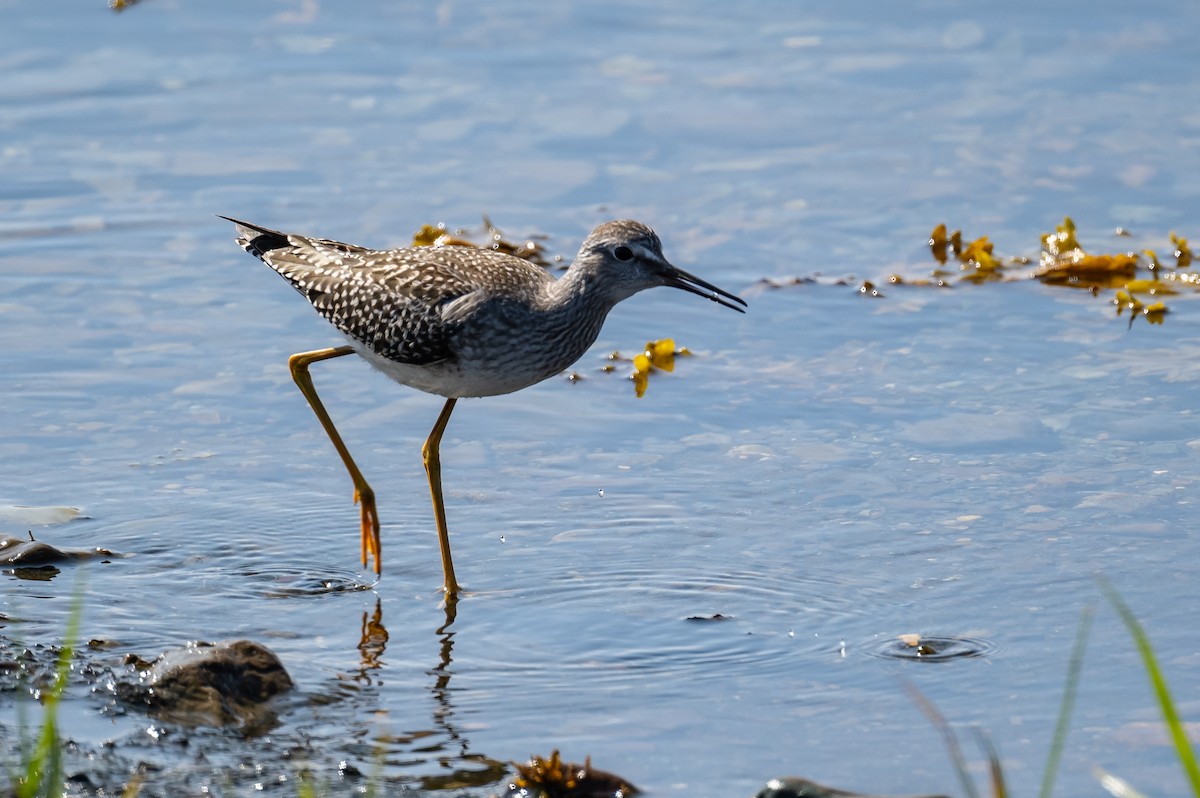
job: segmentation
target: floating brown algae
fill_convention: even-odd
[[[589,756],[582,765],[562,762],[558,750],[554,750],[548,758],[533,756],[527,764],[514,763],[517,773],[504,798],[621,798],[638,794],[639,790],[626,780],[614,774],[592,768]]]

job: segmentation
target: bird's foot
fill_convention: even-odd
[[[381,549],[380,524],[377,512],[373,490],[366,486],[355,489],[354,500],[361,508],[361,554],[363,567],[367,566],[370,558],[374,557],[374,571],[378,576],[381,572]]]

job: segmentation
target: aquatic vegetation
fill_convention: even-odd
[[[1152,324],[1161,324],[1169,310],[1163,300],[1148,302],[1137,295],[1159,296],[1200,290],[1200,275],[1187,271],[1193,260],[1187,240],[1172,232],[1170,236],[1176,260],[1174,267],[1164,265],[1153,250],[1144,249],[1140,252],[1090,253],[1079,242],[1075,222],[1068,216],[1053,230],[1040,237],[1041,247],[1036,267],[1030,272],[1031,258],[1017,256],[1002,260],[995,255],[992,243],[986,235],[964,244],[961,231],[948,232],[945,224],[939,224],[931,233],[927,243],[934,259],[940,265],[933,272],[933,280],[905,280],[895,274],[888,279],[894,284],[945,286],[953,273],[942,268],[952,260],[959,263],[958,281],[978,284],[985,282],[1036,279],[1044,284],[1085,289],[1098,296],[1104,291],[1114,290],[1112,302],[1119,317],[1129,311],[1129,323],[1140,317]],[[1116,235],[1125,238],[1131,237],[1130,231],[1120,228]],[[1149,277],[1137,276],[1143,269]]]
[[[1191,264],[1193,259],[1193,255],[1188,245],[1187,239],[1177,236],[1173,231],[1170,235],[1170,239],[1175,246],[1174,254],[1177,260],[1176,267],[1180,269],[1188,268]]]
[[[881,298],[885,296],[871,281],[864,281],[859,287],[858,291],[861,295],[876,298]]]
[[[693,353],[685,347],[676,348],[673,338],[665,338],[647,342],[643,351],[629,358],[625,356],[619,351],[614,351],[606,356],[607,363],[599,369],[604,373],[615,373],[617,362],[632,360],[634,369],[628,376],[634,384],[637,397],[641,398],[646,392],[650,375],[656,371],[673,372],[676,357],[690,357]],[[570,378],[574,381],[581,378],[573,373]]]
[[[964,246],[961,231],[956,230],[949,234],[945,224],[939,224],[932,232],[928,241],[933,257],[938,261],[939,265],[945,265],[951,256],[960,263],[961,279],[971,282],[980,283],[1004,278],[1004,264],[994,256],[994,246],[987,236],[973,240]],[[940,269],[934,272],[935,277],[943,277],[948,274]],[[904,282],[894,274],[890,279],[894,283]]]
[[[1118,317],[1127,309],[1130,313],[1129,322],[1131,326],[1134,319],[1140,315],[1145,317],[1149,324],[1163,324],[1163,318],[1168,311],[1165,305],[1162,301],[1146,304],[1133,295],[1133,289],[1128,288],[1117,291],[1113,301],[1117,308]]]
[[[674,371],[674,363],[676,355],[687,356],[691,354],[685,347],[676,351],[674,339],[668,338],[648,342],[643,352],[633,357],[634,370],[630,377],[634,384],[637,397],[642,398],[648,386],[649,377],[652,372],[658,370],[669,372]]]
[[[554,266],[565,268],[567,264],[562,257],[547,258],[545,247],[537,237],[526,238],[521,244],[511,241],[484,215],[483,220],[483,227],[481,231],[475,231],[460,229],[451,233],[443,222],[436,225],[425,224],[412,236],[412,246],[417,247],[428,246],[439,247],[448,246],[471,247],[494,250],[525,259],[537,265],[547,268]]]
[[[620,798],[637,794],[639,790],[627,781],[614,774],[592,768],[590,758],[586,758],[583,765],[562,762],[558,750],[554,750],[548,758],[533,756],[526,764],[514,763],[517,772],[506,794],[506,798]]]

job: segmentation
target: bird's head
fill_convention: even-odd
[[[660,240],[653,230],[640,222],[629,220],[606,222],[597,228],[585,239],[575,262],[586,267],[615,294],[618,301],[644,289],[659,286],[670,286],[702,296],[729,308],[742,312],[746,304],[742,299],[672,265],[663,254]]]

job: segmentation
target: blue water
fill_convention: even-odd
[[[50,583],[0,578],[4,634],[55,643],[80,579],[88,596],[81,634],[147,657],[190,639],[256,638],[280,654],[306,701],[284,712],[276,740],[311,739],[313,770],[331,779],[340,759],[429,792],[443,774],[551,751],[617,772],[657,795],[751,795],[770,777],[796,774],[842,788],[883,793],[958,793],[950,758],[903,685],[917,685],[965,737],[984,728],[1000,750],[1014,795],[1039,785],[1076,624],[1086,605],[1098,608],[1057,794],[1096,794],[1095,764],[1150,793],[1179,794],[1183,784],[1134,647],[1094,581],[1105,574],[1145,622],[1186,720],[1196,711],[1197,479],[1200,304],[1181,294],[1161,327],[1117,318],[1108,298],[1025,281],[945,290],[885,285],[882,300],[859,296],[858,280],[929,274],[925,237],[939,221],[992,239],[1002,255],[1037,255],[1039,237],[1069,214],[1094,252],[1150,247],[1169,261],[1169,232],[1199,237],[1200,88],[1194,4],[762,3],[733,11],[726,3],[445,4],[424,6],[145,2],[115,14],[99,2],[3,6],[0,101],[0,505],[77,506],[87,518],[49,526],[0,519],[0,530],[71,548],[106,547],[126,556],[67,569]],[[679,292],[652,290],[621,305],[576,371],[512,396],[460,403],[442,447],[447,503],[463,600],[449,629],[436,591],[442,579],[418,449],[441,404],[346,360],[315,366],[316,383],[380,500],[385,576],[371,591],[357,563],[357,518],[345,472],[287,374],[286,357],[339,339],[277,276],[239,250],[218,213],[371,246],[403,245],[422,223],[473,226],[484,213],[514,238],[546,233],[549,250],[569,259],[585,233],[605,218],[637,217],[658,229],[669,259],[750,301],[744,317]],[[74,692],[62,711],[71,737],[177,763],[182,755],[148,736],[146,717],[101,713],[102,699]],[[637,400],[623,373],[602,374],[607,354],[668,335],[695,352]],[[985,655],[932,664],[877,657],[899,633],[978,640]],[[214,734],[212,759],[248,757],[290,772],[268,746]],[[387,647],[360,646],[363,622],[378,605]],[[774,290],[759,281],[813,276],[818,281]]]

